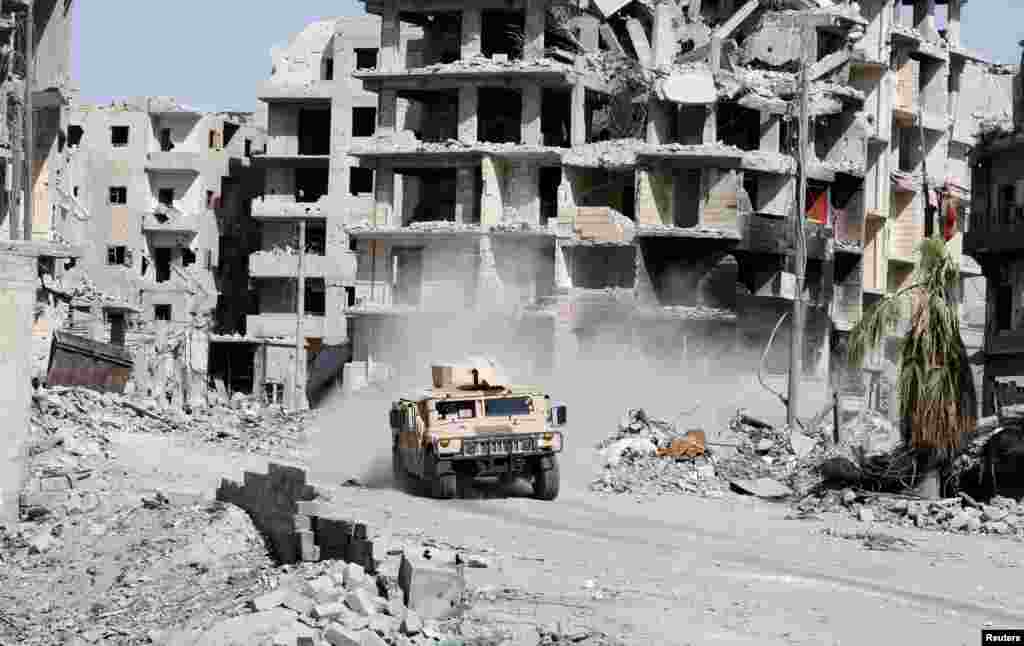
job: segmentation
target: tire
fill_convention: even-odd
[[[392,464],[393,468],[393,483],[396,488],[403,491],[407,488],[408,482],[408,476],[402,463],[400,452],[395,446],[393,452]]]
[[[557,456],[551,456],[552,463],[550,469],[539,468],[535,474],[533,488],[535,498],[540,500],[551,501],[556,499],[559,493],[560,485],[560,474]]]
[[[436,477],[431,481],[433,497],[441,499],[451,499],[456,498],[458,492],[456,474],[452,473],[447,473]]]

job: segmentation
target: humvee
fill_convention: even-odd
[[[434,386],[421,394],[393,402],[390,414],[395,482],[401,486],[415,485],[437,498],[456,498],[478,477],[499,476],[507,481],[518,476],[532,478],[534,498],[553,501],[559,493],[560,478],[557,454],[563,449],[562,429],[567,421],[566,405],[552,403],[550,397],[536,388],[519,386],[493,386],[481,379],[477,369],[466,370],[473,375],[471,383],[458,383],[457,379],[438,378],[440,371],[435,367]]]

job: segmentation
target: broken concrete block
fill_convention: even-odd
[[[319,561],[319,550],[315,543],[315,536],[312,531],[304,530],[294,532],[298,541],[300,557],[303,561]]]
[[[69,476],[65,475],[43,478],[40,481],[40,491],[45,492],[57,492],[69,490],[73,488],[73,484]]]
[[[301,615],[309,615],[315,604],[314,600],[296,591],[290,591],[282,601],[281,605]]]
[[[285,600],[288,597],[290,590],[279,588],[274,590],[253,599],[251,603],[254,610],[258,612],[272,609],[283,604]]]
[[[376,613],[376,606],[374,603],[372,593],[368,590],[364,588],[352,591],[345,596],[345,602],[352,610],[361,615],[365,616],[369,616]]]
[[[361,639],[360,646],[387,646],[387,643],[375,632],[371,630],[365,630],[361,635]]]
[[[343,585],[349,590],[354,590],[361,587],[366,587],[370,585],[370,579],[362,565],[355,562],[349,562],[345,564],[343,572]]]
[[[337,623],[332,623],[324,630],[324,639],[333,646],[361,646],[361,633],[350,629]]]
[[[465,591],[465,580],[462,566],[445,566],[422,559],[405,555],[400,566],[399,583],[403,593],[403,600],[406,606],[422,617],[434,619],[447,618],[459,614],[461,601]]]
[[[345,560],[348,562],[359,564],[367,571],[371,571],[374,569],[373,556],[373,542],[365,539],[352,539],[346,547]]]
[[[353,529],[352,521],[342,519],[318,517],[315,522],[316,543],[320,549],[321,557],[327,559],[348,560],[347,555],[348,546],[351,540]]]
[[[331,619],[337,617],[346,613],[347,609],[344,603],[339,601],[325,603],[314,605],[310,614],[313,618],[320,619]]]
[[[402,633],[409,636],[415,635],[421,632],[423,627],[422,621],[415,611],[407,610],[401,624],[400,628]]]
[[[399,621],[387,615],[381,614],[375,614],[369,618],[368,624],[370,629],[381,636],[389,636],[394,630]]]
[[[317,603],[325,603],[340,600],[344,592],[341,588],[339,588],[331,578],[327,576],[321,576],[313,580],[306,582],[306,594]]]

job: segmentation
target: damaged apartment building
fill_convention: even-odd
[[[231,339],[243,332],[248,298],[245,250],[249,237],[247,208],[260,183],[247,158],[265,145],[263,132],[248,114],[207,114],[164,97],[145,97],[105,106],[76,106],[71,113],[63,147],[65,162],[63,185],[72,208],[64,209],[52,226],[62,240],[80,249],[81,257],[62,267],[56,280],[45,282],[50,294],[49,327],[106,345],[101,351],[129,364],[118,386],[130,375],[135,388],[175,405],[205,403],[213,367],[209,341],[227,333]],[[90,377],[60,374],[60,380]]]
[[[844,339],[867,305],[907,284],[915,266],[915,247],[934,227],[925,216],[926,199],[947,215],[942,229],[968,283],[982,279],[977,264],[961,254],[962,234],[969,220],[969,154],[981,123],[1008,111],[1009,97],[1000,71],[959,46],[961,2],[865,0],[859,4],[824,0],[543,1],[367,0],[368,17],[316,23],[275,54],[275,73],[260,91],[269,113],[265,189],[251,209],[262,230],[261,264],[251,261],[260,315],[248,318],[250,334],[284,339],[276,362],[283,390],[294,389],[291,342],[301,336],[309,356],[300,365],[332,375],[343,356],[345,390],[413,369],[433,331],[457,328],[461,320],[499,345],[530,347],[528,370],[556,370],[562,358],[589,355],[612,343],[637,349],[658,362],[751,375],[774,326],[795,296],[794,223],[799,188],[801,77],[808,78],[804,232],[808,258],[803,298],[808,305],[805,375],[842,390],[849,411],[884,395],[880,373],[892,367],[892,347],[863,373],[845,368]],[[786,372],[788,323],[783,323],[767,362],[769,373]],[[296,290],[299,262],[279,250],[305,236],[301,290]]]
[[[987,283],[987,315],[978,318],[985,323],[983,360],[984,364],[983,414],[995,414],[998,406],[1024,403],[1024,243],[1020,237],[1024,227],[1024,122],[1024,80],[1021,75],[1022,66],[1017,66],[1015,75],[1002,77],[1013,87],[1013,119],[991,120],[985,123],[980,143],[974,148],[972,226],[965,239],[965,248],[981,264]]]

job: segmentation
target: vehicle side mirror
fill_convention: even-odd
[[[563,404],[558,404],[553,406],[551,410],[552,424],[555,426],[564,426],[567,422],[567,406]]]

